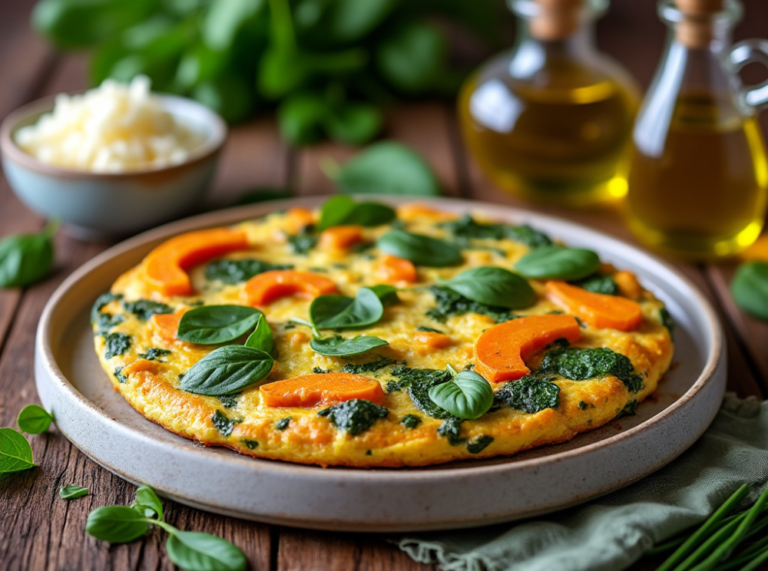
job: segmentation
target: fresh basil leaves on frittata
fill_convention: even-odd
[[[449,382],[437,384],[429,388],[428,395],[432,402],[444,410],[461,419],[473,420],[479,418],[489,410],[493,404],[494,398],[493,390],[487,380],[473,371],[461,371]]]
[[[586,380],[611,375],[615,376],[621,380],[630,392],[639,392],[644,386],[642,377],[634,372],[634,367],[629,358],[608,348],[576,348],[568,347],[564,344],[558,344],[546,353],[539,368],[539,373],[553,373],[570,380]]]
[[[331,227],[346,224],[352,224],[367,227],[378,226],[392,222],[396,217],[394,209],[384,204],[373,202],[365,202],[359,203],[349,196],[341,195],[336,195],[325,202],[320,211],[320,216],[317,225],[318,232]]]
[[[271,355],[275,360],[277,357],[277,351],[275,346],[272,332],[265,315],[261,314],[254,330],[246,340],[244,345],[250,348],[259,350]]]
[[[268,271],[281,270],[288,270],[294,267],[289,264],[272,264],[267,262],[251,259],[232,260],[222,259],[211,262],[207,265],[204,272],[205,276],[208,281],[219,281],[225,284],[232,285],[244,282],[257,275]]]
[[[473,268],[467,270],[450,279],[439,281],[440,285],[453,291],[472,301],[490,306],[502,307],[506,309],[523,309],[534,305],[537,299],[536,294],[526,279],[504,268],[486,266]]]
[[[264,379],[270,372],[275,361],[269,354],[259,350],[243,346],[225,346],[215,350],[196,363],[182,378],[179,385],[180,389],[188,392],[210,396],[218,396],[233,393],[253,385]]]
[[[430,397],[430,391],[433,387],[452,381],[452,376],[450,372],[430,369],[421,369],[398,366],[391,371],[392,375],[399,381],[387,383],[387,391],[392,392],[406,388],[410,397],[416,408],[434,418],[445,419],[454,417],[451,413],[437,405]]]
[[[351,356],[361,354],[375,348],[390,344],[388,342],[377,337],[369,336],[362,336],[346,339],[337,335],[332,337],[322,338],[314,338],[310,341],[310,345],[313,350],[318,353],[325,356],[336,357]]]
[[[493,401],[497,404],[505,404],[511,408],[533,414],[548,408],[556,409],[559,405],[559,398],[560,388],[555,384],[544,379],[532,376],[526,376],[521,379],[509,382],[502,386],[500,390],[495,393]]]
[[[493,306],[473,301],[456,292],[441,286],[430,286],[429,291],[434,295],[437,306],[427,310],[426,315],[436,321],[443,323],[450,317],[462,315],[469,313],[476,313],[489,316],[498,323],[505,322],[516,318],[517,316],[506,308],[499,306]]]
[[[428,267],[446,267],[461,264],[463,260],[461,250],[455,246],[443,240],[423,235],[412,233],[397,229],[392,229],[378,239],[376,245],[382,251],[388,254],[409,260],[415,264]]]
[[[516,262],[514,269],[523,276],[530,279],[550,279],[577,280],[585,278],[596,272],[600,264],[599,256],[591,250],[579,248],[569,248],[552,245],[535,249],[526,254]]]
[[[384,289],[375,289],[362,286],[357,292],[355,298],[335,295],[325,295],[315,298],[310,306],[309,312],[312,323],[317,329],[355,329],[369,326],[379,321],[383,315],[384,309],[382,298],[390,295],[395,290],[384,285]]]
[[[135,301],[123,301],[122,304],[123,308],[127,311],[134,314],[140,321],[147,321],[155,314],[164,314],[173,313],[174,309],[164,303],[143,299]]]
[[[254,328],[258,322],[262,314],[259,310],[249,307],[240,305],[210,305],[191,309],[182,315],[177,332],[177,338],[187,342],[206,345],[220,344],[235,340]]]
[[[386,418],[389,410],[370,401],[361,399],[352,399],[332,407],[321,410],[317,415],[327,417],[331,421],[333,425],[353,436],[358,435],[369,429],[377,420]]]

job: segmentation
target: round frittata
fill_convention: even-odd
[[[600,262],[595,253],[557,243],[535,228],[491,221],[478,214],[458,215],[415,203],[391,207],[337,196],[317,211],[296,208],[230,227],[204,230],[178,236],[155,248],[142,263],[126,272],[96,301],[91,315],[97,355],[116,389],[140,414],[177,434],[211,446],[225,446],[246,455],[309,464],[366,467],[419,466],[512,454],[537,446],[561,442],[629,413],[654,390],[673,359],[672,324],[662,302],[640,286],[634,274]]]

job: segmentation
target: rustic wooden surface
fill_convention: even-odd
[[[84,534],[84,524],[88,511],[102,505],[131,503],[135,488],[90,461],[55,430],[30,439],[39,468],[0,479],[0,568],[9,570],[172,569],[157,532],[134,544],[111,547]],[[376,570],[380,571],[430,569],[416,563],[377,536],[316,532],[265,525],[222,517],[168,502],[167,521],[183,529],[206,531],[225,537],[243,549],[253,570]],[[273,119],[263,118],[233,129],[208,206],[226,205],[249,187],[288,186],[298,195],[330,193],[331,187],[318,165],[323,157],[347,158],[354,150],[327,144],[304,150],[290,150],[279,140]],[[73,270],[110,245],[84,243],[59,232],[56,238],[56,269],[46,281],[23,290],[0,290],[0,426],[15,426],[15,416],[24,405],[37,401],[33,377],[33,345],[35,329],[43,306],[55,288]],[[48,94],[79,89],[85,86],[85,61],[81,55],[56,55],[28,29],[29,1],[5,0],[0,7],[0,118],[23,103]],[[388,114],[387,136],[410,144],[424,154],[436,170],[448,195],[516,205],[521,203],[494,190],[467,157],[460,140],[452,108],[444,103],[410,103]],[[726,291],[734,269],[732,264],[680,266],[713,301],[728,332],[730,356],[729,387],[741,395],[768,396],[768,326],[738,312]],[[626,65],[645,86],[649,83],[662,49],[665,31],[655,14],[653,3],[621,0],[598,26],[599,45]],[[42,228],[43,221],[20,204],[0,176],[0,235]],[[568,212],[552,208],[538,210],[574,219],[630,240],[616,211]],[[737,30],[736,37],[768,36],[768,6],[764,0],[746,0],[747,20]],[[58,487],[71,482],[88,487],[91,495],[71,503],[58,500]],[[633,569],[652,569],[655,562],[642,562]]]

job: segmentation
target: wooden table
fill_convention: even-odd
[[[135,487],[94,464],[53,429],[47,434],[30,438],[38,468],[0,479],[0,568],[11,570],[42,569],[173,569],[164,553],[161,533],[151,532],[145,540],[113,547],[85,535],[84,526],[88,512],[98,506],[131,503]],[[424,569],[378,536],[315,532],[230,519],[167,502],[167,520],[182,529],[205,531],[225,537],[245,551],[253,570],[371,569],[380,571]],[[300,150],[289,149],[280,141],[273,118],[263,118],[233,129],[208,206],[225,205],[248,188],[260,186],[290,187],[297,195],[326,194],[333,189],[318,165],[325,156],[343,160],[355,153],[354,149],[328,144]],[[56,269],[46,281],[25,289],[0,290],[0,426],[15,426],[15,416],[24,405],[38,401],[33,380],[33,350],[35,330],[42,308],[54,290],[69,273],[110,245],[80,242],[60,231],[56,238]],[[86,63],[82,56],[57,56],[28,29],[30,2],[4,0],[0,12],[0,118],[21,104],[41,96],[84,88]],[[459,136],[451,105],[431,103],[411,103],[390,112],[386,135],[419,149],[434,167],[448,195],[515,205],[522,204],[492,188],[468,159]],[[729,388],[742,396],[768,397],[768,326],[738,312],[726,290],[735,268],[731,264],[678,266],[711,298],[728,332]],[[623,62],[646,86],[657,64],[665,32],[650,1],[621,0],[599,27],[600,46]],[[0,178],[0,235],[40,229],[44,222],[20,204]],[[576,213],[552,208],[538,210],[572,219],[632,241],[616,212],[609,210]],[[748,19],[738,30],[737,37],[768,35],[768,7],[764,0],[746,0]],[[70,503],[58,499],[58,488],[71,482],[90,488],[90,496]],[[652,568],[650,563],[640,563],[635,568]]]

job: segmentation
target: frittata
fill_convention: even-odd
[[[337,195],[316,211],[296,208],[225,228],[208,229],[178,236],[155,248],[139,265],[124,273],[93,307],[92,318],[96,352],[113,385],[141,415],[175,433],[210,446],[224,446],[250,456],[326,466],[387,467],[422,466],[470,458],[489,458],[567,440],[629,413],[654,390],[673,359],[672,322],[662,303],[642,287],[633,274],[601,262],[593,251],[562,245],[535,228],[492,221],[476,213],[459,215],[409,203],[396,208]]]

